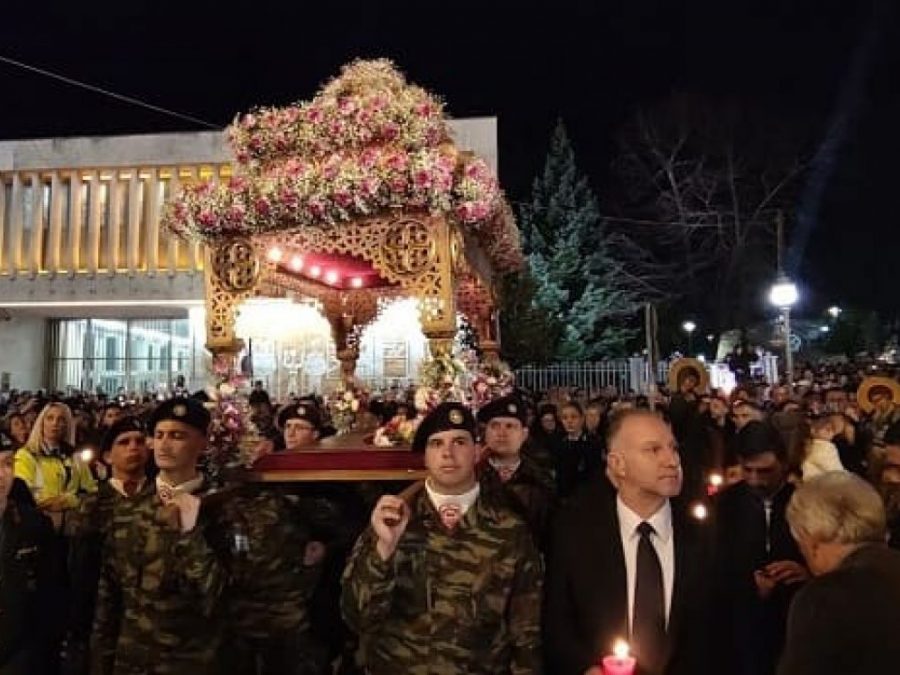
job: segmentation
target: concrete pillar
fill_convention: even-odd
[[[84,187],[79,171],[72,171],[69,175],[69,188],[68,221],[69,226],[67,247],[68,251],[66,263],[70,277],[74,276],[80,269],[82,262],[81,258],[82,230],[85,225],[83,221],[83,209]]]
[[[63,191],[66,189],[58,171],[52,171],[51,181],[48,238],[48,247],[46,265],[46,269],[54,274],[60,271],[62,259],[61,255],[62,245],[63,213]]]
[[[32,173],[30,177],[31,199],[30,240],[27,267],[29,273],[32,278],[41,271],[43,260],[43,188],[41,178],[38,173]]]
[[[23,206],[22,199],[23,195],[21,175],[17,172],[13,174],[10,211],[10,235],[8,247],[7,270],[10,275],[14,276],[19,269],[22,247],[23,225]]]
[[[109,217],[106,224],[108,233],[107,240],[107,273],[115,276],[119,262],[121,192],[119,187],[118,172],[114,170],[108,184],[108,196],[107,200]]]
[[[125,262],[130,275],[134,275],[139,266],[140,221],[141,217],[141,183],[138,173],[138,168],[133,168],[128,185],[129,192],[127,222],[126,255]]]
[[[98,170],[93,170],[90,175],[88,213],[88,239],[87,256],[88,262],[87,267],[90,274],[96,275],[99,269],[100,261],[101,223],[102,217],[101,204],[101,183]]]
[[[178,262],[178,253],[179,243],[177,237],[168,232],[165,235],[167,239],[167,266],[169,275],[174,276],[177,270]],[[178,192],[180,184],[179,175],[179,168],[176,166],[172,168],[171,177],[168,186],[168,200],[172,200]]]
[[[5,259],[9,256],[4,247],[6,238],[5,233],[9,229],[10,225],[6,217],[6,195],[5,182],[1,173],[0,175],[0,269],[3,269]]]
[[[159,181],[157,169],[151,168],[145,184],[144,198],[145,227],[146,236],[145,245],[145,267],[149,275],[154,276],[158,270],[160,199],[160,193],[161,185]]]

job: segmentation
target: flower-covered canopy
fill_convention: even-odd
[[[437,214],[474,236],[496,271],[507,271],[521,265],[518,231],[492,171],[483,160],[458,149],[452,140],[441,102],[422,88],[409,84],[389,60],[352,62],[312,100],[280,108],[259,108],[237,118],[227,131],[237,164],[235,176],[225,183],[201,182],[185,186],[170,206],[164,221],[170,230],[184,237],[212,242],[232,237],[273,234],[308,227],[328,228],[400,210]]]

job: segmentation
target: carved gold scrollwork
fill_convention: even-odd
[[[399,219],[392,222],[390,228],[385,231],[382,242],[384,262],[390,271],[401,276],[416,275],[431,267],[436,255],[436,244],[433,236],[427,225],[419,221],[411,219]]]
[[[251,242],[245,239],[234,239],[223,243],[211,252],[211,262],[212,270],[224,290],[234,292],[246,292],[254,289],[260,276],[260,265]]]
[[[459,275],[463,273],[466,267],[465,260],[465,244],[464,239],[459,229],[453,228],[451,232],[450,241],[450,252],[451,266],[455,274]]]

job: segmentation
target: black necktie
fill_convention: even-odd
[[[655,531],[649,523],[643,522],[635,529],[640,536],[637,550],[636,581],[633,612],[632,635],[636,657],[641,669],[649,673],[661,673],[666,639],[665,602],[662,570],[659,558],[650,538]]]

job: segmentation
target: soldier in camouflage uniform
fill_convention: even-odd
[[[540,549],[545,550],[548,528],[555,499],[555,484],[552,476],[541,468],[534,460],[522,453],[523,446],[528,437],[525,406],[515,396],[507,396],[488,403],[478,412],[478,423],[484,426],[484,444],[485,456],[478,465],[477,472],[482,491],[508,501],[510,506],[526,520]]]
[[[197,462],[206,445],[210,415],[199,402],[188,399],[176,399],[160,404],[148,423],[153,437],[155,460],[160,469],[155,491],[148,491],[116,507],[107,531],[91,647],[93,674],[198,675],[218,672],[215,661],[221,637],[220,599],[227,579],[215,551],[223,544],[204,478],[196,471]]]
[[[428,476],[424,488],[408,503],[395,496],[382,496],[372,513],[370,529],[361,535],[344,575],[342,607],[346,622],[361,635],[363,664],[370,675],[522,674],[539,672],[540,656],[539,614],[541,601],[542,565],[525,521],[509,507],[481,491],[474,475],[478,452],[474,440],[476,424],[469,410],[458,403],[443,403],[425,418],[414,436],[413,451],[424,452]]]
[[[221,519],[231,544],[227,555],[230,583],[227,593],[227,629],[221,672],[237,675],[312,675],[324,672],[327,651],[310,634],[309,603],[321,575],[321,564],[325,554],[324,545],[311,537],[320,530],[315,518],[322,515],[314,503],[284,493],[279,489],[247,483],[222,506]]]
[[[65,672],[71,675],[88,672],[88,644],[90,637],[102,561],[103,543],[117,505],[154,488],[147,483],[145,475],[149,454],[144,426],[136,417],[124,417],[115,422],[101,439],[100,449],[104,460],[111,468],[111,478],[98,483],[98,491],[84,496],[77,509],[66,515],[65,530],[70,539],[69,558],[69,570],[72,583],[70,622],[65,651]]]

